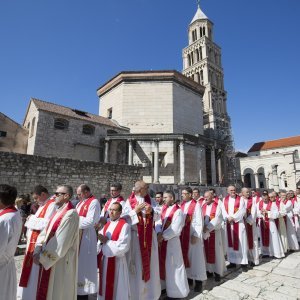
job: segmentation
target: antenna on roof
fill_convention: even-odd
[[[200,0],[196,0],[198,6],[200,9]]]

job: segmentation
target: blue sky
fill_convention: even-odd
[[[30,96],[97,114],[99,105],[95,90],[101,85],[122,70],[152,70],[175,69],[182,72],[181,50],[187,46],[187,28],[197,9],[196,0],[53,0],[49,1],[33,0],[25,0],[0,1],[0,90],[1,112],[22,124]],[[300,44],[300,0],[201,0],[201,8],[214,23],[214,40],[222,49],[222,60],[225,77],[225,88],[228,94],[228,111],[231,117],[236,150],[247,151],[254,142],[299,135],[299,126]]]

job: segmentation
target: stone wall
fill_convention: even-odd
[[[122,183],[123,187],[123,195],[127,197],[130,193],[134,182],[140,178],[141,171],[140,167],[124,165],[106,164],[96,162],[57,158],[49,158],[38,156],[12,153],[4,152],[0,152],[0,183],[16,186],[19,194],[26,193],[30,193],[35,185],[41,184],[47,187],[50,193],[54,192],[58,184],[69,184],[75,188],[80,184],[84,183],[88,184],[96,197],[100,197],[101,194],[107,194],[109,190],[109,184],[114,181],[118,181]]]

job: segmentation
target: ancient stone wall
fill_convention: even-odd
[[[49,158],[38,156],[4,152],[0,152],[0,183],[14,185],[18,190],[18,194],[30,193],[35,185],[40,184],[46,186],[50,193],[54,192],[58,184],[69,184],[74,188],[83,183],[89,185],[94,195],[99,198],[101,194],[107,194],[109,190],[109,184],[114,181],[118,181],[122,183],[123,187],[123,195],[127,197],[130,193],[134,182],[140,178],[141,168],[134,166],[110,164],[105,164],[96,162],[57,158]]]

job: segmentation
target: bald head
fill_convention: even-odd
[[[134,187],[134,191],[136,195],[143,197],[146,195],[147,195],[148,191],[148,184],[145,182],[141,180],[140,180],[136,182]]]
[[[250,196],[250,190],[247,188],[242,188],[241,193],[244,198],[249,198]]]

